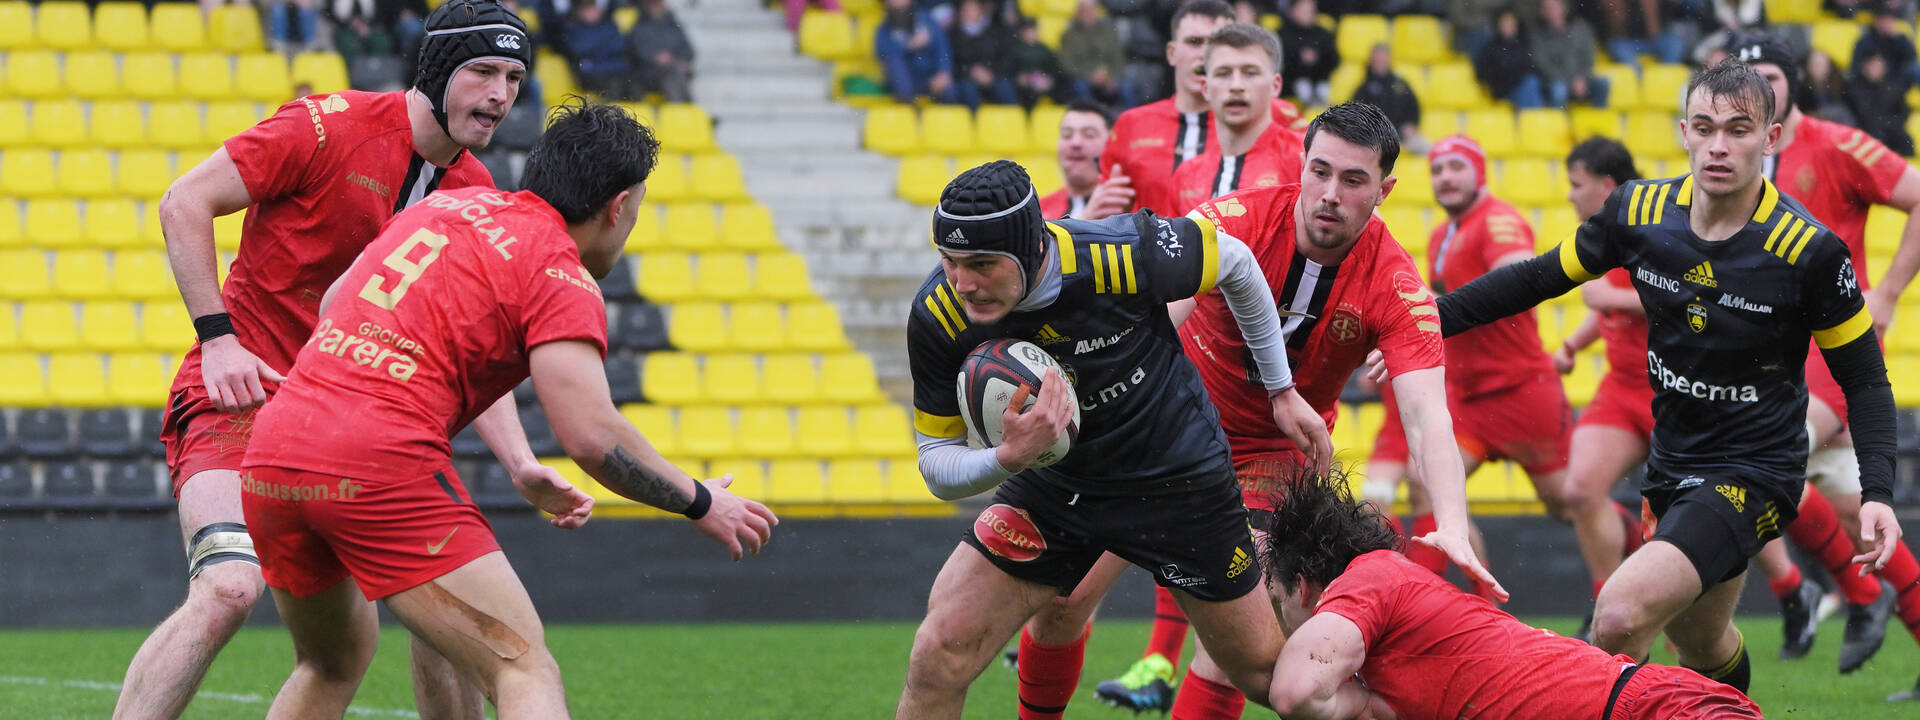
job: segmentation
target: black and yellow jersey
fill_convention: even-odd
[[[1846,245],[1797,202],[1763,179],[1762,197],[1746,226],[1725,241],[1707,242],[1690,230],[1692,182],[1691,176],[1632,182],[1614,191],[1601,211],[1581,226],[1574,239],[1513,270],[1472,283],[1441,299],[1443,328],[1448,334],[1505,315],[1499,311],[1531,295],[1533,303],[1622,266],[1630,270],[1649,322],[1647,369],[1655,393],[1649,487],[1681,487],[1715,473],[1733,473],[1771,483],[1795,499],[1804,476],[1809,445],[1804,422],[1808,402],[1804,371],[1810,337],[1832,359],[1838,348],[1861,349],[1856,343],[1865,337],[1882,389],[1886,375]],[[1887,395],[1885,480],[1891,480],[1891,391]],[[1863,451],[1863,478],[1881,472]],[[1865,371],[1862,360],[1844,366]],[[1838,379],[1844,365],[1833,364]]]
[[[1141,494],[1184,489],[1188,478],[1231,471],[1228,448],[1215,410],[1171,325],[1165,303],[1209,291],[1218,280],[1221,260],[1212,223],[1137,212],[1097,221],[1060,220],[1046,224],[1056,240],[1048,268],[1032,296],[1056,289],[1058,294],[1042,307],[1015,310],[991,326],[972,322],[941,269],[931,272],[913,300],[908,327],[908,349],[914,385],[914,425],[917,433],[941,439],[965,435],[956,392],[957,378],[965,356],[984,341],[1008,337],[1024,339],[1049,352],[1060,362],[1075,387],[1082,415],[1080,429],[1070,453],[1055,465],[1027,471],[1069,490],[1092,495]]]

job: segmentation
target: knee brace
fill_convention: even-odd
[[[218,522],[206,525],[197,530],[187,545],[187,551],[190,581],[207,567],[220,563],[237,561],[250,563],[258,567],[260,563],[244,523]]]

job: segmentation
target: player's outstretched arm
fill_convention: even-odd
[[[1879,283],[1866,293],[1866,300],[1872,316],[1876,333],[1883,336],[1887,333],[1893,318],[1899,297],[1920,271],[1920,169],[1906,167],[1895,185],[1887,204],[1908,214],[1896,252]]]
[[[1474,552],[1468,538],[1469,521],[1464,490],[1464,469],[1454,435],[1447,403],[1443,366],[1403,372],[1391,380],[1416,473],[1412,475],[1425,487],[1438,525],[1435,532],[1411,539],[1446,553],[1450,561],[1476,580],[1491,587],[1502,603],[1510,597]]]
[[[1562,346],[1553,353],[1552,359],[1557,372],[1564,375],[1570,373],[1574,368],[1577,354],[1589,346],[1599,338],[1599,315],[1589,312],[1583,321],[1563,342]]]
[[[1548,299],[1561,295],[1571,290],[1584,280],[1572,278],[1563,266],[1562,253],[1576,252],[1571,244],[1563,244],[1531,259],[1498,268],[1440,297],[1438,301],[1444,335],[1450,337],[1479,326],[1529,309]]]
[[[532,451],[519,418],[513,394],[508,392],[474,420],[473,426],[503,467],[507,468],[516,489],[530,504],[552,516],[550,521],[556,528],[577,529],[590,519],[594,501],[590,495],[568,482],[554,468],[541,464]]]
[[[1625,312],[1645,316],[1645,310],[1637,292],[1630,288],[1624,288],[1605,283],[1586,283],[1581,286],[1582,300],[1591,310]]]
[[[613,406],[598,348],[587,341],[563,340],[539,344],[530,351],[530,366],[535,388],[555,433],[568,455],[605,487],[624,497],[688,517],[702,531],[726,547],[737,562],[745,552],[757,553],[768,540],[778,518],[760,503],[734,495],[727,490],[731,478],[698,482],[663,458]]]
[[[1890,504],[1896,441],[1895,406],[1879,343],[1870,326],[1858,338],[1830,348],[1826,342],[1835,336],[1817,332],[1815,336],[1835,380],[1840,385],[1847,400],[1849,424],[1861,473],[1860,545],[1863,553],[1854,559],[1869,570],[1879,570],[1891,559],[1902,533]]]
[[[158,213],[176,283],[201,340],[203,382],[214,406],[221,411],[234,412],[257,406],[267,399],[261,381],[279,382],[285,379],[239,343],[232,331],[220,293],[213,225],[214,218],[245,209],[253,201],[233,161],[223,147],[175,181],[158,203]]]
[[[1272,707],[1282,718],[1310,720],[1350,720],[1367,716],[1380,717],[1378,711],[1369,715],[1370,708],[1387,709],[1384,702],[1378,702],[1371,692],[1351,679],[1366,661],[1365,640],[1358,626],[1346,618],[1333,613],[1317,613],[1301,625],[1288,639],[1275,666],[1269,698]]]

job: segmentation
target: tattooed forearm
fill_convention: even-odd
[[[670,479],[644,466],[638,459],[621,447],[616,447],[602,457],[600,471],[595,477],[607,488],[624,497],[672,512],[683,512],[691,505],[693,498],[681,489]]]

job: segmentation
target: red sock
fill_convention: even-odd
[[[1231,685],[1215,682],[1194,673],[1189,672],[1178,690],[1170,715],[1170,720],[1236,720],[1242,716],[1247,700],[1238,689]]]
[[[1625,529],[1625,540],[1622,551],[1623,558],[1638,550],[1644,543],[1644,529],[1637,512],[1615,501],[1615,507],[1621,518]]]
[[[1411,537],[1422,536],[1437,531],[1437,522],[1432,513],[1415,515],[1411,536],[1405,545],[1403,553],[1409,560],[1443,577],[1449,561],[1445,553],[1425,545],[1411,541]]]
[[[1603,580],[1593,582],[1592,587],[1592,595],[1596,600],[1599,593],[1605,584],[1605,580]]]
[[[1897,613],[1916,640],[1920,640],[1920,563],[1917,563],[1903,540],[1896,545],[1892,558],[1878,575],[1892,584],[1897,593]]]
[[[1808,487],[1800,507],[1800,515],[1787,527],[1787,534],[1795,542],[1818,558],[1839,586],[1847,602],[1856,605],[1869,604],[1878,598],[1880,590],[1878,579],[1870,575],[1861,577],[1859,565],[1850,562],[1855,550],[1841,530],[1839,518],[1830,503],[1820,492]]]
[[[1086,642],[1091,630],[1090,623],[1078,639],[1065,646],[1046,646],[1038,644],[1023,627],[1020,638],[1017,670],[1019,681],[1019,719],[1024,720],[1060,720],[1080,680]]]
[[[1790,566],[1789,574],[1781,578],[1768,580],[1769,588],[1777,598],[1786,598],[1797,590],[1803,581],[1803,576],[1798,566]]]
[[[1155,614],[1148,643],[1142,657],[1160,654],[1178,668],[1184,643],[1188,633],[1189,621],[1168,588],[1155,586]]]

